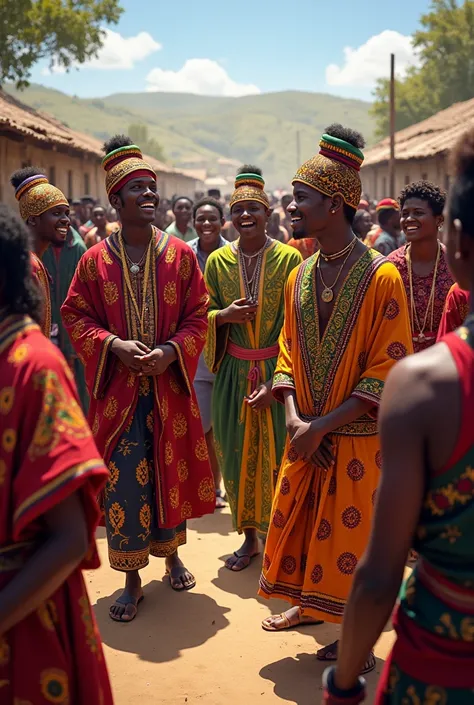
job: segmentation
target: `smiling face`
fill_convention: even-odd
[[[293,185],[293,199],[287,209],[291,217],[291,226],[293,230],[294,239],[311,238],[318,238],[323,231],[327,228],[329,220],[329,213],[331,205],[331,200],[315,189],[297,181]]]
[[[151,176],[141,176],[126,183],[119,194],[111,194],[110,199],[111,205],[117,210],[120,215],[120,219],[123,224],[149,224],[154,222],[159,201],[156,180]]]
[[[66,241],[70,225],[70,211],[69,206],[63,205],[59,205],[51,208],[41,215],[29,219],[29,223],[35,230],[36,236],[45,243],[58,247],[62,247]]]
[[[232,206],[231,213],[231,218],[233,226],[235,227],[243,241],[248,241],[261,238],[265,236],[268,218],[271,214],[271,209],[267,209],[264,204],[257,201],[250,200],[246,201],[238,202]]]
[[[428,202],[419,198],[409,198],[403,204],[400,221],[401,227],[406,237],[408,243],[425,241],[438,239],[438,230],[443,222],[443,216],[435,216]]]
[[[200,240],[201,245],[205,248],[212,247],[218,243],[222,226],[224,225],[225,221],[221,216],[219,211],[215,206],[209,205],[203,205],[197,209],[194,224],[195,228]]]

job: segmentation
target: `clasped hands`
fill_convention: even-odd
[[[139,376],[153,376],[163,374],[166,370],[177,358],[176,353],[172,345],[167,344],[156,347],[152,350],[140,341],[126,341],[116,338],[112,343],[111,350],[121,361],[128,369]]]
[[[301,459],[305,461],[312,460],[313,463],[327,470],[331,468],[335,461],[333,446],[327,435],[322,418],[315,418],[310,421],[305,421],[298,417],[287,423],[287,429],[292,447],[295,449]]]

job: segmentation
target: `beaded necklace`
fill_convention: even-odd
[[[265,243],[259,251],[251,255],[247,255],[243,253],[239,243],[237,247],[239,263],[239,268],[240,268],[244,285],[245,297],[249,302],[256,303],[258,298],[258,294],[264,255],[266,250],[270,245],[272,241],[267,235]],[[252,259],[256,258],[256,265],[252,277],[249,278],[245,261],[245,257],[249,260],[248,265]]]
[[[141,338],[145,338],[144,321],[144,317],[146,309],[146,299],[151,263],[151,256],[155,239],[155,230],[154,227],[146,252],[144,276],[141,295],[141,311],[139,308],[137,300],[131,283],[127,258],[122,231],[118,234],[120,257],[125,280],[126,288],[131,299],[139,323]]]

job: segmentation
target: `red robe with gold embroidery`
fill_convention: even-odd
[[[52,703],[73,703],[77,705],[112,705],[112,697],[100,639],[81,571],[100,566],[95,541],[95,531],[99,518],[96,496],[107,480],[107,471],[100,457],[78,402],[71,371],[60,353],[29,317],[13,315],[0,322],[0,602],[3,587],[9,583],[44,539],[44,514],[76,492],[80,493],[88,527],[89,551],[84,561],[40,607],[0,637],[0,703],[48,705]]]
[[[155,264],[149,304],[155,311],[155,345],[170,343],[175,348],[178,358],[164,374],[153,377],[156,493],[159,524],[161,528],[175,528],[184,520],[214,512],[215,494],[204,435],[192,383],[206,336],[208,296],[196,257],[187,244],[157,229],[155,239]],[[123,340],[137,340],[139,335],[134,321],[132,304],[125,285],[118,243],[118,235],[114,234],[87,251],[82,257],[61,311],[63,320],[78,355],[85,365],[86,381],[91,399],[89,418],[97,445],[107,464],[123,431],[131,421],[139,394],[140,378],[128,370],[109,349],[116,335]]]
[[[30,257],[32,273],[34,279],[40,291],[41,297],[43,300],[43,319],[41,323],[41,330],[48,339],[51,335],[51,324],[52,320],[51,311],[51,304],[49,278],[47,271],[42,262],[36,254],[30,251]]]

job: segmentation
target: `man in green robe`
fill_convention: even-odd
[[[80,398],[85,413],[88,409],[89,399],[86,388],[83,364],[78,358],[71,343],[67,332],[63,325],[60,313],[60,309],[67,296],[68,290],[78,263],[86,249],[83,239],[71,226],[66,241],[62,247],[50,246],[43,256],[42,261],[51,279],[50,283],[52,318],[52,325],[51,340],[58,346],[68,362],[74,374]]]

